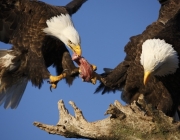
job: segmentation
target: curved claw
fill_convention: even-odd
[[[54,88],[54,89],[58,86],[56,84],[49,81],[46,82],[50,84],[51,84],[50,89],[51,93],[52,92],[52,88]]]
[[[51,83],[50,90],[51,92],[53,87],[55,89],[57,87],[57,83],[61,80],[66,77],[66,73],[65,72],[63,73],[58,76],[53,76],[51,75],[49,79],[51,80],[47,81],[50,85]],[[66,72],[66,69],[65,70]]]
[[[56,89],[57,85],[53,83],[52,83],[50,87],[50,91],[52,92],[52,88],[55,89]]]
[[[50,87],[50,91],[52,92],[52,84]]]

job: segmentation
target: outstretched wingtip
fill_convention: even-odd
[[[169,1],[170,0],[158,0],[161,5],[163,5]]]
[[[65,6],[70,15],[71,15],[77,12],[82,5],[83,4],[88,0],[73,0],[70,2]]]
[[[28,79],[26,78],[22,78],[20,79],[15,83],[17,84],[15,84],[10,87],[5,91],[0,92],[0,105],[4,104],[4,108],[6,109],[10,108],[12,109],[16,109],[19,104],[24,92],[26,88],[27,82],[28,84]]]

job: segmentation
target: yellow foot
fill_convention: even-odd
[[[96,71],[97,70],[97,66],[96,66],[92,64],[91,67],[92,65],[93,71]]]
[[[97,80],[97,76],[96,78],[95,73],[93,73],[93,75],[91,79],[91,83],[95,85]],[[92,65],[93,71],[95,71],[97,70],[97,66],[96,66],[92,64],[91,67]]]
[[[52,76],[52,75],[49,77],[50,81],[47,81],[51,84],[50,89],[50,91],[52,87],[53,88],[55,89],[57,87],[57,83],[61,80],[66,77],[66,73],[63,73],[58,76]]]
[[[93,76],[95,77],[91,78],[91,83],[95,85],[97,80],[97,77]]]

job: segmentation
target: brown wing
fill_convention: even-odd
[[[143,85],[143,75],[144,73],[143,68],[140,63],[141,46],[144,41],[151,38],[157,38],[164,39],[168,43],[172,44],[176,51],[180,54],[180,46],[179,48],[180,40],[180,0],[169,0],[161,6],[158,20],[147,27],[145,31],[141,34],[130,38],[130,41],[125,47],[126,56],[124,62],[120,63],[113,71],[104,78],[104,84],[109,87],[113,89],[122,89],[122,99],[128,103],[130,103],[138,98],[140,94],[144,94],[147,102],[152,104],[155,107],[162,110],[168,115],[173,116],[178,107],[178,103],[180,103],[180,87],[179,89],[180,83],[180,70],[178,69],[176,73],[172,75],[169,75],[165,77],[154,77],[150,80],[146,86]],[[105,88],[103,88],[102,82],[100,86],[102,91],[106,92]]]
[[[72,61],[68,51],[64,44],[59,40],[49,36],[45,35],[42,30],[46,27],[46,21],[52,17],[58,15],[67,13],[66,7],[55,6],[49,5],[43,2],[38,1],[22,0],[0,0],[0,41],[14,45],[10,51],[5,51],[6,53],[10,53],[16,56],[14,60],[13,69],[1,67],[3,66],[0,62],[0,77],[1,81],[0,88],[0,106],[3,102],[5,108],[11,107],[12,108],[16,108],[23,94],[28,80],[31,80],[32,84],[40,88],[43,82],[43,79],[49,78],[50,74],[47,69],[48,66],[54,65],[56,68],[59,75],[63,70],[68,69],[69,73],[66,80],[68,84],[72,84],[74,77],[70,77],[71,70],[75,67]],[[71,10],[71,14],[75,13],[80,7],[85,0],[74,0],[74,2],[68,5],[69,10]],[[0,50],[0,57],[4,56],[4,51]],[[0,59],[1,60],[5,59]]]
[[[77,12],[82,5],[82,4],[86,2],[88,0],[72,0],[72,1],[68,3],[65,7],[69,14],[71,15]]]

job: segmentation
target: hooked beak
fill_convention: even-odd
[[[69,45],[70,49],[75,53],[80,56],[82,55],[81,45],[80,47],[80,45],[76,45],[73,44]]]
[[[144,74],[144,85],[146,85],[149,80],[151,73],[150,71],[145,71]]]

